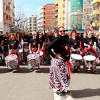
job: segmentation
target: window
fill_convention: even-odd
[[[5,13],[4,15],[4,19],[7,19],[7,15]]]
[[[55,6],[53,6],[53,9],[55,9]]]
[[[55,13],[55,11],[52,11],[52,13]]]
[[[4,9],[8,8],[7,7],[5,3],[3,6],[4,6]]]
[[[55,17],[56,16],[51,17],[54,19]]]

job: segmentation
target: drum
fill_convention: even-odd
[[[82,56],[78,54],[71,54],[71,58],[77,60],[82,60]]]
[[[43,52],[41,51],[39,52],[40,60],[40,64],[43,64],[44,62],[43,56]]]
[[[40,61],[39,60],[39,54],[35,53],[34,54],[30,54],[27,56],[28,66],[31,67],[39,66]]]
[[[43,53],[44,52],[40,51],[40,57],[43,56]]]
[[[19,49],[19,60],[22,61],[23,59],[23,50],[21,49]]]
[[[3,60],[3,54],[0,53],[0,64]]]
[[[73,70],[76,70],[76,68],[79,72],[80,70],[80,65],[82,60],[82,56],[78,54],[71,54],[70,60]]]
[[[96,60],[96,57],[92,55],[88,55],[83,57],[84,59],[84,60],[88,61],[92,61]]]
[[[18,62],[17,55],[16,54],[13,54],[6,56],[5,59],[6,66],[8,67],[8,66],[12,69],[16,69],[18,66]]]
[[[90,70],[94,69],[96,66],[96,57],[92,55],[88,55],[83,57],[84,61],[84,67],[85,69]]]
[[[24,47],[24,51],[23,58],[25,62],[27,61],[27,57],[29,53],[29,49],[25,48]]]

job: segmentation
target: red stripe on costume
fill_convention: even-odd
[[[72,73],[72,67],[70,62],[68,61],[67,60],[66,64],[68,67],[68,71],[69,79],[71,79],[70,74],[71,71]]]
[[[80,40],[80,49],[82,49],[82,42]]]

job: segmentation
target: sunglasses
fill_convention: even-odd
[[[60,31],[58,32],[67,32],[64,30]]]

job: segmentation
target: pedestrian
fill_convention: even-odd
[[[11,35],[11,40],[10,38],[8,46],[9,50],[9,54],[16,54],[18,59],[18,66],[16,67],[17,69],[15,70],[20,71],[19,64],[19,58],[18,47],[19,43],[17,39],[16,41],[16,38],[13,32]],[[9,70],[12,70],[10,67]]]
[[[56,93],[60,95],[64,93],[66,93],[70,90],[68,90],[70,82],[70,80],[71,76],[70,78],[71,65],[69,61],[70,57],[68,49],[68,37],[69,36],[65,35],[65,31],[64,27],[60,27],[59,30],[59,36],[54,39],[48,46],[46,49],[48,50],[53,59],[52,58],[50,72],[50,77],[49,82],[50,88],[56,89]],[[53,52],[52,50],[53,48]]]
[[[37,35],[36,32],[33,32],[33,38],[30,39],[30,41],[29,41],[29,51],[30,51],[30,54],[34,54],[37,55],[38,50],[39,51],[39,48],[38,47]],[[40,66],[39,65],[40,62],[39,62],[39,59],[36,59],[32,62],[36,64],[36,62],[38,62],[37,65],[38,66],[38,70],[40,70]],[[31,68],[30,68],[30,71],[33,71],[33,67],[35,67],[35,65],[32,66],[30,66]],[[29,60],[29,63],[31,63],[31,61]],[[37,60],[38,60],[38,61]],[[31,65],[31,64],[30,65]]]
[[[77,35],[77,34],[76,30],[74,30],[71,32],[72,36],[72,37],[69,42],[71,49],[71,59],[72,57],[71,62],[73,70],[74,71],[80,71],[80,67],[81,59],[82,58],[80,54],[80,41]],[[80,59],[77,59],[77,56],[80,56]],[[74,55],[73,56],[73,54],[74,54]]]

